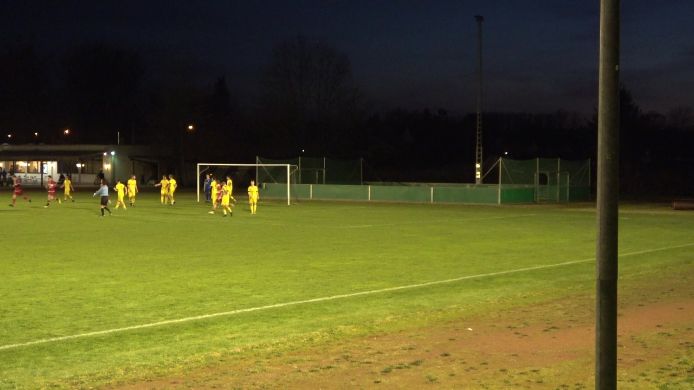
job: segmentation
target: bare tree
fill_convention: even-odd
[[[292,40],[280,43],[273,49],[271,62],[265,73],[264,82],[263,107],[265,112],[269,114],[272,130],[275,134],[284,137],[286,142],[295,142],[295,146],[307,144],[324,151],[326,146],[340,129],[339,123],[344,123],[344,117],[354,113],[358,93],[352,82],[351,67],[348,57],[329,45],[318,42],[311,42],[300,36]]]
[[[64,97],[62,103],[66,117],[66,125],[76,126],[74,142],[115,142],[117,130],[127,134],[137,127],[142,114],[139,107],[144,69],[139,55],[136,51],[105,43],[99,42],[80,46],[70,52],[65,60],[65,78]]]
[[[37,53],[32,44],[19,42],[0,48],[0,122],[5,129],[13,132],[14,142],[26,142],[30,140],[36,140],[31,134],[38,129],[51,125],[47,120],[51,113],[50,100],[51,89],[48,74],[48,60]]]
[[[669,111],[667,116],[669,125],[674,128],[683,129],[690,129],[694,128],[694,111],[691,107],[685,106],[680,106],[674,108]]]

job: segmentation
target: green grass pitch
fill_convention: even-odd
[[[0,388],[57,386],[83,387],[151,377],[212,364],[216,353],[252,354],[262,348],[291,349],[310,343],[382,332],[453,316],[525,305],[594,289],[595,213],[589,206],[525,206],[505,207],[307,202],[289,206],[279,201],[260,203],[257,215],[250,215],[244,201],[237,204],[233,218],[207,214],[208,206],[193,201],[193,194],[180,194],[176,206],[160,206],[157,194],[142,194],[135,207],[113,211],[113,216],[100,218],[97,199],[81,191],[74,202],[43,208],[45,194],[34,193],[32,204],[19,200],[15,208],[7,207],[11,195],[4,190],[0,216],[4,232],[0,249]],[[622,210],[620,222],[620,272],[625,283],[640,276],[692,272],[694,214],[634,207]]]

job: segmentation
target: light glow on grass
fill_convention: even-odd
[[[419,288],[479,278],[490,277],[550,268],[559,267],[594,261],[595,258],[584,259],[546,265],[542,265],[476,275],[463,276],[455,278],[387,288],[344,294],[309,299],[235,310],[162,321],[151,323],[79,334],[38,340],[22,343],[0,346],[0,350],[10,349],[46,343],[70,340],[80,338],[105,335],[115,333],[187,322],[246,313],[290,306],[322,302],[355,297],[409,289]],[[618,257],[625,257],[694,246],[694,242],[685,244],[621,254]]]
[[[221,354],[241,354],[269,345],[297,350],[317,334],[339,339],[360,335],[394,332],[399,326],[419,326],[442,315],[503,313],[507,308],[563,299],[574,294],[590,295],[594,288],[595,214],[589,205],[464,206],[456,205],[372,204],[340,202],[300,202],[292,207],[264,200],[252,217],[242,201],[236,206],[233,218],[207,214],[211,206],[194,202],[194,193],[180,193],[175,206],[160,205],[158,192],[139,193],[135,208],[114,210],[113,217],[100,217],[98,201],[90,196],[96,188],[78,189],[75,201],[43,209],[41,202],[19,202],[15,208],[0,208],[0,216],[11,232],[0,256],[0,388],[91,387],[159,375],[183,368],[205,367],[205,359]],[[694,213],[668,213],[666,207],[626,209],[629,218],[620,222],[620,257],[620,276],[663,280],[691,273],[691,236]],[[574,259],[574,267],[562,267],[561,259]],[[35,193],[34,199],[45,197],[45,192]]]

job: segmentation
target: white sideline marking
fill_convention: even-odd
[[[480,221],[491,220],[506,219],[526,217],[532,216],[536,216],[538,214],[519,214],[521,215],[508,216],[486,217],[474,218],[452,219],[439,220],[428,223],[429,224],[433,224],[453,222],[459,222]],[[388,227],[395,226],[416,224],[417,225],[427,224],[420,221],[412,221],[410,222],[389,223],[377,224],[347,225],[341,226],[335,226],[335,228],[340,229],[355,229],[359,228],[380,227]]]
[[[43,339],[20,343],[4,345],[0,346],[0,351],[35,345],[108,334],[155,327],[199,320],[278,308],[354,297],[430,286],[455,282],[472,279],[495,276],[542,269],[552,268],[594,261],[595,257],[552,264],[527,267],[510,270],[458,277],[449,279],[421,283],[352,293],[335,295],[304,300],[287,302],[255,307],[175,319],[125,327]],[[619,254],[618,257],[624,257],[693,246],[693,243],[679,245]]]

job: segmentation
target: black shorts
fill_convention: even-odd
[[[109,197],[107,196],[101,196],[100,201],[101,206],[107,206],[109,201]]]

